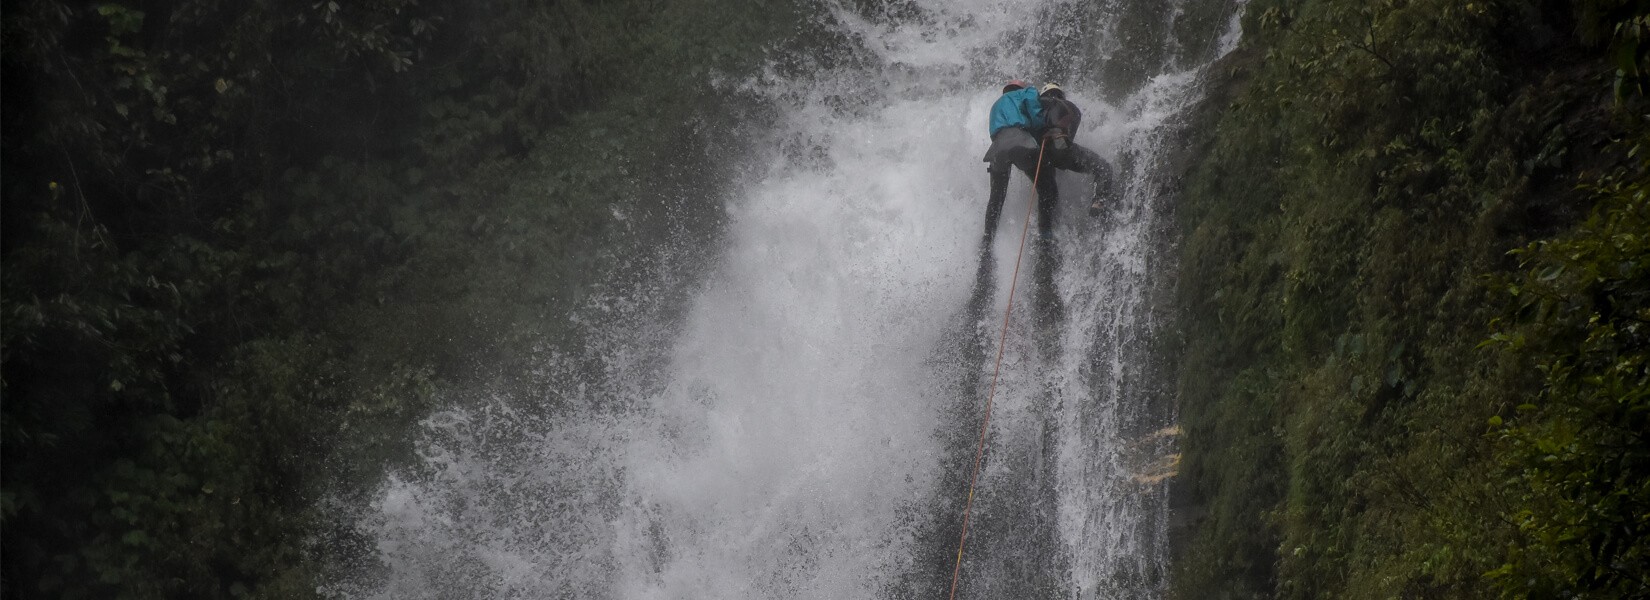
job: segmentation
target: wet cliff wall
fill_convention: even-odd
[[[1645,259],[1642,156],[1642,7],[1621,2],[1257,1],[1247,7],[1242,48],[1227,58],[1194,135],[1182,206],[1178,398],[1186,442],[1177,496],[1181,537],[1176,560],[1176,595],[1183,598],[1630,597],[1645,594],[1644,513]]]

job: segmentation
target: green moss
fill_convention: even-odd
[[[1184,468],[1195,524],[1177,562],[1176,595],[1186,598],[1534,597],[1579,587],[1542,587],[1536,593],[1501,584],[1517,576],[1485,577],[1527,547],[1556,551],[1516,521],[1523,485],[1505,473],[1509,451],[1486,424],[1493,415],[1516,428],[1508,409],[1552,392],[1554,384],[1522,366],[1526,358],[1479,347],[1506,322],[1504,305],[1483,276],[1515,270],[1507,251],[1571,227],[1592,197],[1573,190],[1627,153],[1605,142],[1642,126],[1610,116],[1639,104],[1612,106],[1603,49],[1568,35],[1551,35],[1551,24],[1591,18],[1568,7],[1535,2],[1384,2],[1306,0],[1254,2],[1247,11],[1245,45],[1224,68],[1241,75],[1186,186],[1181,271],[1181,413],[1187,432]],[[1622,492],[1640,484],[1605,478],[1590,484]]]

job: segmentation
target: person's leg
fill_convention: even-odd
[[[1059,269],[1058,254],[1054,234],[1059,206],[1056,166],[1049,162],[1044,162],[1039,173],[1035,171],[1036,211],[1038,224],[1037,233],[1031,243],[1034,259],[1032,264],[1033,298],[1041,316],[1045,318],[1050,314],[1058,314],[1058,300],[1054,293],[1053,274]]]
[[[987,246],[994,236],[1006,196],[1011,171],[1006,164],[1000,168],[988,168],[990,179],[990,190],[986,209],[984,233]]]
[[[1066,156],[1067,168],[1074,171],[1085,173],[1091,175],[1090,214],[1095,216],[1108,205],[1116,203],[1115,182],[1112,169],[1108,163],[1093,151],[1080,145],[1072,144]]]
[[[1081,173],[1089,173],[1090,162],[1085,158],[1092,156],[1097,157],[1092,152],[1074,143],[1069,143],[1067,148],[1051,155],[1050,164],[1055,168]]]
[[[1037,195],[1037,216],[1039,223],[1038,233],[1045,238],[1051,237],[1058,200],[1058,190],[1055,173],[1056,168],[1049,156],[1036,152],[1017,157],[1013,165],[1023,172],[1029,180],[1034,181]],[[1037,162],[1039,158],[1045,159],[1040,169]]]
[[[1052,239],[1052,234],[1055,223],[1058,205],[1058,188],[1056,180],[1055,169],[1052,165],[1044,164],[1040,174],[1034,175],[1036,182],[1038,222],[1038,232],[1043,239]]]
[[[990,176],[990,193],[987,206],[984,241],[988,246],[994,237],[1006,195],[1013,168],[1018,167],[1023,170],[1028,166],[1035,166],[1038,149],[1037,140],[1021,128],[1007,128],[998,132],[985,156]]]

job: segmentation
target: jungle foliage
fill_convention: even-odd
[[[5,598],[289,598],[314,596],[324,568],[358,559],[319,503],[325,493],[365,493],[383,466],[406,452],[408,423],[431,408],[436,389],[465,379],[520,372],[539,341],[568,335],[564,312],[635,259],[630,247],[684,231],[713,236],[721,207],[703,200],[725,175],[703,156],[734,157],[739,111],[711,82],[751,70],[780,36],[805,35],[797,7],[771,3],[731,12],[714,2],[480,0],[475,2],[131,0],[89,3],[18,0],[4,9],[3,270],[0,520],[5,558],[0,584]]]
[[[1180,404],[1187,431],[1182,490],[1194,508],[1192,533],[1178,557],[1176,595],[1187,598],[1629,598],[1649,596],[1650,406],[1650,307],[1645,98],[1647,3],[1626,0],[1255,0],[1247,8],[1244,45],[1223,67],[1229,79],[1208,110],[1220,111],[1187,178],[1182,246]]]

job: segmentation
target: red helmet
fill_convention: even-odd
[[[1018,79],[1010,79],[1005,85],[1002,91],[1005,93],[1018,89],[1029,87],[1029,84],[1022,80]]]

